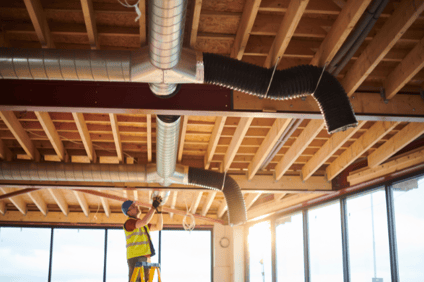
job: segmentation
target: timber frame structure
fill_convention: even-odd
[[[249,220],[268,215],[338,193],[344,181],[350,185],[360,185],[402,170],[422,169],[424,162],[424,70],[424,0],[391,0],[364,42],[337,77],[347,92],[359,122],[356,128],[328,135],[319,110],[312,97],[287,101],[264,100],[235,91],[204,85],[184,85],[176,96],[167,100],[154,97],[146,85],[134,83],[95,83],[77,82],[0,80],[0,157],[2,161],[148,164],[155,162],[156,114],[182,115],[177,163],[227,173],[237,181],[243,192]],[[189,0],[184,36],[184,45],[203,52],[217,53],[261,66],[271,67],[278,61],[278,70],[304,64],[323,66],[331,61],[370,4],[370,0]],[[136,23],[134,10],[123,7],[117,0],[28,0],[12,1],[0,0],[0,47],[31,48],[135,50],[146,44],[146,0],[139,1],[142,17]],[[148,209],[151,192],[165,187],[143,183],[67,183],[15,181],[0,181],[0,224],[48,224],[117,226],[126,220],[119,207],[124,199],[133,199]],[[196,216],[196,226],[206,226],[216,223],[227,223],[226,211],[227,206],[222,193],[192,186],[172,185],[170,197],[165,205],[165,226],[180,225],[187,208]],[[282,146],[272,155],[273,150],[280,142]]]

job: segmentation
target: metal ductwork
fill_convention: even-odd
[[[79,182],[97,182],[120,183],[136,182],[139,183],[160,183],[164,182],[163,178],[157,173],[155,164],[142,165],[134,164],[86,164],[45,162],[40,163],[20,162],[0,162],[0,180],[5,181],[49,181],[62,182],[66,181]],[[243,197],[240,188],[232,178],[221,173],[180,165],[176,165],[173,175],[166,180],[171,184],[174,183],[179,184],[200,186],[209,189],[223,192],[228,205],[228,216],[229,224],[234,225],[245,223],[247,219],[246,210]]]

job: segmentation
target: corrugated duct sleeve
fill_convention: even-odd
[[[190,167],[188,173],[188,180],[189,184],[194,185],[200,186],[208,189],[222,191],[226,200],[228,208],[228,219],[230,225],[236,225],[241,224],[247,221],[247,216],[245,204],[244,199],[239,186],[235,180],[231,177],[222,173],[211,171],[206,170],[198,168],[194,168]]]

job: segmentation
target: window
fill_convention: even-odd
[[[36,282],[43,282],[48,280],[49,264],[49,259],[51,228],[18,228],[0,227],[0,281],[5,282],[31,281]]]
[[[378,278],[383,279],[377,281],[391,281],[390,258],[388,235],[386,200],[384,187],[374,192],[348,199],[346,204],[347,212],[350,268],[351,282],[372,281],[372,278]]]
[[[309,237],[310,268],[311,282],[336,282],[343,281],[343,268],[341,234],[340,203],[336,202],[328,205],[313,209],[308,211]]]
[[[192,232],[181,230],[163,230],[161,236],[161,275],[162,281],[185,282],[196,282],[211,281],[211,265],[211,231],[190,231]]]
[[[126,245],[125,234],[123,229],[108,229],[107,247],[106,268],[106,282],[119,282],[128,280],[128,268],[126,254]]]
[[[52,274],[52,281],[61,281],[59,282],[74,281],[97,282],[103,280],[104,262],[104,248],[105,230],[81,229],[54,229]]]
[[[271,251],[271,238],[270,221],[265,221],[254,225],[249,228],[248,239],[248,248],[250,261],[249,262],[249,266],[250,282],[272,282],[272,274]]]
[[[424,268],[422,267],[424,259],[424,208],[423,204],[424,194],[424,178],[414,179],[394,184],[393,189],[394,208],[398,256],[399,274],[400,281],[405,281],[414,282],[421,281],[424,276]]]
[[[277,276],[277,281],[279,282],[283,281],[302,282],[304,281],[304,260],[303,237],[303,225],[302,214],[296,214],[291,216],[283,218],[277,221],[276,234],[276,254]]]

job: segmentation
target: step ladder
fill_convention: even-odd
[[[157,270],[158,276],[158,282],[161,282],[160,269],[160,264],[158,263],[138,262],[137,262],[134,269],[130,282],[136,282],[136,281],[139,275],[140,277],[142,282],[153,282],[155,270]],[[149,280],[145,281],[144,268],[144,267],[148,267],[150,269],[149,276]]]

